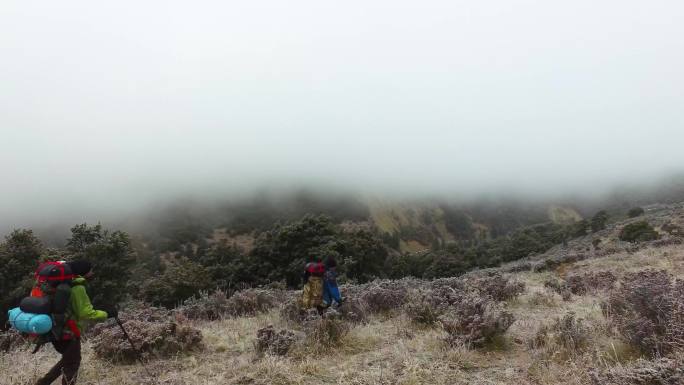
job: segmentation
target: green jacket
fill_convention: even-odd
[[[70,318],[75,320],[80,331],[84,331],[85,322],[90,321],[105,321],[108,317],[107,313],[103,311],[94,309],[88,296],[85,287],[86,281],[84,277],[79,277],[73,280],[70,297],[70,307],[71,311]]]

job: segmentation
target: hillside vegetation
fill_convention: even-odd
[[[259,196],[246,200],[206,206],[189,202],[179,202],[148,218],[144,226],[132,232],[142,235],[143,242],[153,252],[182,252],[189,247],[201,247],[205,244],[222,240],[239,243],[249,248],[260,234],[277,224],[297,220],[306,215],[326,215],[335,224],[351,223],[371,228],[384,240],[387,247],[399,253],[421,251],[438,248],[452,242],[473,242],[505,236],[522,227],[549,222],[564,225],[583,219],[577,210],[567,205],[539,203],[535,204],[524,203],[512,200],[474,202],[469,204],[455,204],[444,201],[418,200],[394,200],[378,198],[363,198],[352,195],[333,195],[303,191],[277,197]]]
[[[548,251],[488,269],[473,271],[459,277],[428,279],[373,280],[367,283],[342,285],[345,304],[322,315],[297,311],[298,291],[272,287],[252,288],[233,293],[209,292],[169,310],[131,303],[122,315],[143,350],[146,370],[139,363],[111,321],[92,330],[84,345],[84,364],[80,380],[86,384],[512,384],[574,384],[581,385],[684,384],[684,249],[682,245],[684,204],[645,207],[644,215],[614,223],[551,247]],[[48,369],[58,356],[48,348],[33,356],[18,338],[4,333],[0,346],[10,351],[0,354],[0,384],[28,384]],[[644,221],[658,234],[657,239],[628,242],[620,239],[625,227]]]

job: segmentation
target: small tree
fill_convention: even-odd
[[[127,294],[128,283],[131,278],[131,269],[136,260],[136,255],[132,248],[130,239],[127,233],[120,231],[109,232],[100,225],[90,226],[84,223],[71,228],[72,236],[67,242],[67,249],[71,254],[69,258],[73,260],[84,259],[90,261],[97,278],[89,282],[89,294],[93,302],[100,306],[114,304],[123,300]]]
[[[430,265],[425,269],[424,276],[426,278],[435,278],[459,276],[468,270],[469,265],[463,256],[449,252],[444,251],[440,251],[435,253]]]
[[[247,269],[252,265],[257,266],[257,263],[252,264],[239,247],[233,244],[229,244],[224,241],[212,246],[204,254],[199,257],[197,262],[202,265],[206,269],[209,276],[216,286],[225,289],[229,287],[231,283],[238,282],[250,282],[251,275]]]
[[[387,232],[381,233],[381,237],[384,243],[389,247],[395,250],[399,250],[400,248],[400,241],[401,241],[400,237],[399,232],[395,231],[390,232],[392,233]]]
[[[590,226],[589,222],[585,219],[581,219],[583,220],[578,221],[571,225],[570,224],[571,228],[570,230],[572,237],[579,237],[587,235],[587,231]]]
[[[605,210],[601,210],[594,215],[591,220],[591,226],[592,232],[597,232],[606,228],[606,225],[609,217],[606,211]]]
[[[640,221],[638,222],[632,223],[625,226],[621,231],[619,235],[619,239],[623,241],[634,242],[638,242],[659,239],[660,237],[659,233],[646,221]]]
[[[250,255],[250,260],[258,264],[254,270],[258,275],[255,279],[260,283],[272,281],[279,281],[284,278],[289,286],[294,286],[300,284],[305,263],[315,256],[325,257],[324,253],[334,252],[339,256],[344,246],[335,226],[330,217],[324,216],[305,215],[302,219],[284,224],[279,224],[259,236],[255,242],[255,246]]]
[[[359,229],[343,235],[344,243],[343,251],[345,255],[353,257],[354,264],[344,266],[344,273],[350,278],[363,282],[370,280],[376,277],[384,276],[384,266],[388,253],[386,248],[379,236],[373,231],[366,229]]]
[[[4,328],[7,312],[10,306],[15,305],[16,300],[27,295],[32,282],[31,274],[35,269],[43,251],[43,247],[40,241],[35,236],[31,230],[19,229],[14,231],[4,239],[6,241],[0,244],[0,288],[0,329]]]
[[[202,290],[210,289],[212,284],[208,277],[209,273],[200,265],[191,261],[184,257],[179,257],[166,262],[160,275],[147,281],[142,287],[143,295],[146,301],[168,307],[172,307],[197,294]]]
[[[628,217],[631,218],[635,218],[640,216],[644,214],[644,209],[640,207],[634,207],[628,211]]]
[[[398,279],[411,276],[416,277],[423,277],[427,267],[432,263],[432,253],[405,253],[401,254],[394,254],[386,257],[384,270],[389,278]]]

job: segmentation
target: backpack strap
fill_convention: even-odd
[[[71,319],[70,319],[66,321],[64,333],[62,339],[77,339],[81,337],[81,334],[77,324],[75,320]]]
[[[70,302],[71,289],[71,285],[67,283],[62,283],[57,286],[54,294],[51,313],[52,313],[53,323],[52,334],[57,340],[62,339],[68,318],[66,313]]]

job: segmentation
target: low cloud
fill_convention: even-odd
[[[683,6],[673,2],[654,3],[646,14],[638,1],[597,3],[584,0],[561,4],[536,1],[456,2],[451,1],[351,3],[281,2],[266,0],[241,4],[215,2],[192,4],[186,2],[93,4],[82,0],[36,6],[11,0],[0,15],[0,128],[1,228],[130,216],[181,197],[211,200],[244,197],[259,189],[275,191],[307,186],[330,190],[402,196],[444,196],[468,198],[486,195],[550,196],[568,194],[600,194],[620,183],[646,183],[681,170],[684,163],[682,114],[684,78]]]

